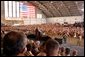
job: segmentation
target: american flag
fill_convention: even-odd
[[[29,18],[32,18],[30,19],[35,18],[35,5],[34,7],[31,3],[27,4],[30,6],[28,6],[29,10]]]
[[[31,5],[33,4],[27,3],[29,4],[20,3],[20,14],[21,18],[34,19],[35,17],[35,6]]]

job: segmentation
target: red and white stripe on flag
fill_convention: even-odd
[[[34,7],[31,3],[27,4],[29,5],[29,17],[30,19],[34,19],[35,17],[35,5]]]
[[[21,18],[34,19],[35,17],[35,6],[31,5],[33,4],[27,3],[29,4],[25,4],[21,2],[20,3],[20,16]]]

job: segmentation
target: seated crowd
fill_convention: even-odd
[[[16,31],[9,31],[9,32],[5,34],[3,38],[2,37],[3,44],[1,48],[2,48],[2,56],[77,56],[78,55],[78,51],[76,50],[72,50],[68,47],[61,47],[58,41],[55,40],[51,38],[46,41],[42,43],[40,40],[35,40],[37,39],[33,40],[32,40],[28,38],[27,37],[24,32]]]
[[[51,36],[49,37],[60,35],[61,37],[64,33],[65,34],[69,37],[74,38],[72,37],[76,38],[80,38],[78,36],[80,35],[83,39],[84,37],[84,28],[82,27],[78,27],[72,26],[64,27],[63,25],[57,24],[43,24],[39,25],[29,25],[15,26],[7,26],[1,27],[2,32],[3,31],[14,30],[18,30],[19,31],[33,33],[33,35],[37,26],[42,32],[43,32],[49,36]]]
[[[70,27],[64,27],[63,25],[57,24],[43,24],[39,25],[30,25],[14,26],[5,26],[1,27],[1,50],[2,56],[7,56],[11,55],[12,56],[76,56],[78,55],[78,51],[74,49],[72,50],[68,47],[61,47],[60,43],[51,37],[52,36],[58,36],[58,35],[62,36],[66,35],[67,37],[78,38],[81,36],[81,38],[85,39],[84,38],[84,31],[83,27],[76,27],[72,26],[74,27],[68,26]],[[40,32],[44,35],[48,35],[47,36],[41,37],[41,34],[35,33],[37,31],[36,28],[39,28]],[[34,40],[30,39],[30,34],[28,37],[28,33],[31,34],[35,34],[34,37],[35,39]],[[43,39],[42,40],[44,39],[44,42],[39,39]]]

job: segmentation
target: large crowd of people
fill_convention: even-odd
[[[84,37],[84,32],[83,27],[65,27],[59,24],[43,24],[41,25],[31,25],[15,26],[9,26],[1,27],[1,50],[2,56],[7,56],[11,55],[12,56],[78,56],[78,51],[75,49],[72,50],[68,47],[61,47],[60,43],[54,39],[55,37],[54,38],[51,36],[59,36],[57,35],[64,36],[78,38],[80,41],[82,37],[83,39]],[[28,34],[33,34],[35,35],[35,39],[32,40],[32,38],[31,40],[29,36],[28,38]],[[43,39],[42,38],[46,40],[43,42],[39,39]],[[46,37],[42,37],[42,35],[47,35]]]
[[[58,43],[59,42],[53,39],[49,39],[43,43],[41,41],[37,40],[31,40],[28,38],[27,37],[23,32],[11,31],[9,32],[4,36],[3,41],[3,47],[2,45],[3,50],[2,55],[5,56],[11,56],[9,55],[14,56],[71,56],[70,54],[72,53],[72,56],[76,56],[78,55],[76,51],[77,50],[72,50],[73,52],[71,52],[70,48],[66,47],[60,47],[60,44]]]
[[[79,38],[77,36],[81,35],[82,38],[84,38],[84,28],[82,27],[76,27],[74,26],[70,27],[72,26],[66,27],[65,27],[59,24],[43,24],[39,25],[30,25],[16,26],[9,26],[1,27],[2,32],[3,31],[14,30],[18,30],[19,32],[19,30],[24,32],[35,33],[35,29],[38,28],[39,28],[39,30],[43,31],[41,32],[50,36],[62,35],[65,34],[70,37],[72,37]]]

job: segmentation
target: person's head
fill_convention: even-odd
[[[65,51],[65,47],[61,47],[61,52],[64,52]]]
[[[78,51],[77,50],[73,50],[72,52],[72,56],[77,56],[78,55]]]
[[[65,56],[70,55],[70,48],[67,47],[65,50],[65,55],[67,55]]]
[[[40,41],[35,41],[35,44],[38,48],[40,45]]]
[[[62,56],[66,55],[64,54],[65,52],[65,47],[61,47],[60,50],[60,55]]]
[[[31,51],[32,47],[32,45],[30,43],[26,45],[27,49],[27,51]]]
[[[3,51],[4,55],[17,55],[17,54],[25,52],[27,43],[27,39],[26,34],[25,36],[23,32],[21,32],[12,31],[8,33],[4,36],[3,43]]]
[[[46,53],[42,52],[41,52],[36,56],[46,56]]]
[[[49,56],[57,56],[58,54],[59,48],[59,44],[56,40],[50,39],[46,42],[45,46],[46,54]]]
[[[42,42],[42,43],[39,48],[40,52],[45,52],[45,43],[47,42]]]
[[[34,43],[34,41],[32,40],[30,40],[30,43]]]

